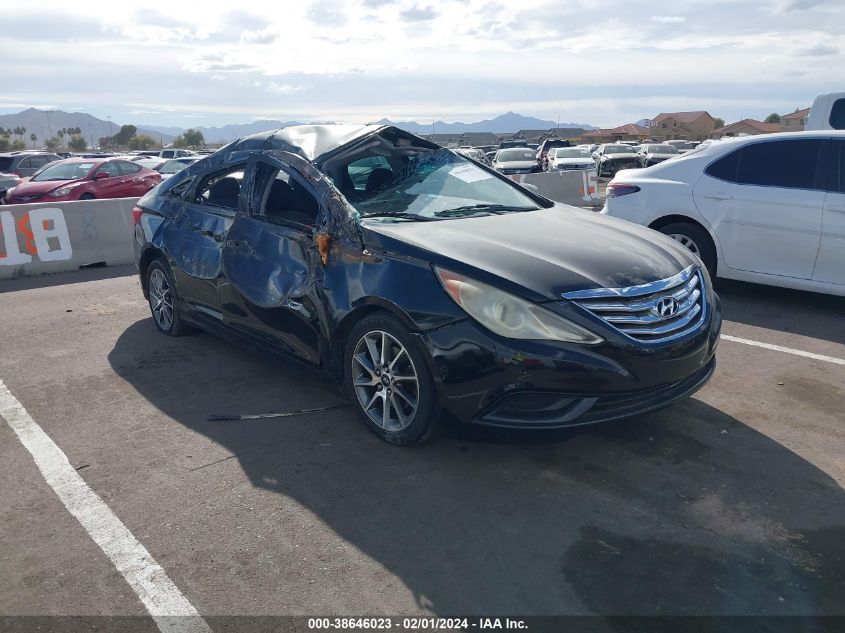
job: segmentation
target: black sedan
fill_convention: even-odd
[[[133,212],[136,262],[155,325],[164,335],[179,336],[196,327],[231,336],[330,375],[345,390],[368,428],[394,444],[412,444],[426,438],[444,419],[507,427],[548,428],[594,423],[654,410],[699,389],[712,375],[721,320],[719,303],[702,263],[674,240],[642,227],[551,202],[523,188],[493,170],[396,128],[380,126],[300,126],[252,136],[235,142],[179,172],[141,199]]]

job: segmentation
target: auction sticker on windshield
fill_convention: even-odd
[[[449,175],[453,176],[465,182],[470,183],[491,178],[493,177],[488,173],[476,166],[471,164],[464,164],[462,165],[456,165],[450,170]]]

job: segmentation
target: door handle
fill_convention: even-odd
[[[841,213],[845,213],[845,204],[829,204],[831,205],[827,205],[826,209],[830,211]]]
[[[709,199],[720,201],[725,201],[733,199],[733,196],[727,194],[721,193],[714,193],[710,194],[702,194],[702,197]]]

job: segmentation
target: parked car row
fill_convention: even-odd
[[[127,160],[116,158],[97,159],[71,158],[50,163],[30,177],[5,191],[4,204],[24,204],[43,200],[51,202],[103,198],[140,197],[161,182],[161,175],[157,172]]]

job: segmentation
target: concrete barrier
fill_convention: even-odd
[[[521,184],[530,184],[536,186],[539,194],[556,201],[575,206],[598,206],[602,203],[599,197],[596,169],[580,170],[545,172],[529,174],[512,175],[507,177]]]
[[[81,267],[96,265],[119,265],[133,262],[131,210],[138,198],[28,204],[0,206],[0,279],[12,278],[28,275],[76,270]]]

